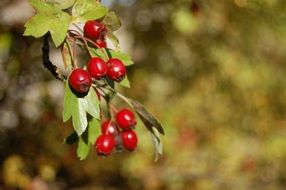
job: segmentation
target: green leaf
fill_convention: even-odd
[[[35,37],[38,38],[42,36],[48,32],[49,31],[56,46],[59,46],[64,40],[71,20],[71,16],[67,13],[52,5],[41,0],[30,0],[31,5],[37,10],[38,14],[37,14],[30,19],[25,25],[25,30],[24,35],[26,36],[30,35]]]
[[[61,11],[58,7],[54,6],[51,4],[44,2],[46,1],[40,0],[29,0],[30,4],[35,8],[38,13],[40,13],[48,15],[53,15],[57,13],[60,13]]]
[[[99,119],[100,119],[100,113],[99,102],[98,97],[94,89],[92,88],[91,87],[88,93],[85,97],[82,98],[78,98],[79,102],[80,102],[80,106],[84,108],[83,109],[93,117]]]
[[[88,130],[88,141],[92,146],[95,143],[96,139],[100,134],[101,131],[100,126],[100,121],[97,119],[93,118],[92,117],[90,121],[89,119]]]
[[[125,77],[119,84],[124,87],[129,88],[130,88],[130,83],[128,78],[127,75]]]
[[[132,57],[127,54],[119,51],[109,50],[111,49],[107,50],[110,52],[112,58],[117,58],[121,60],[124,64],[125,66],[129,66],[134,64],[134,63],[131,58]]]
[[[68,144],[72,144],[78,141],[79,138],[76,132],[75,131],[71,133],[68,137],[64,139],[64,143]]]
[[[47,3],[51,4],[56,7],[60,9],[66,9],[72,6],[75,2],[75,0],[46,0]]]
[[[108,11],[108,9],[95,0],[77,0],[73,7],[72,13],[74,22],[85,22],[88,20],[96,20],[101,18],[105,16]]]
[[[89,48],[89,51],[93,57],[99,57],[103,59],[105,61],[109,60],[108,59],[108,56],[106,55],[105,50],[104,48],[99,48],[97,49],[93,48]]]
[[[83,160],[88,156],[90,148],[90,144],[88,142],[85,138],[84,136],[80,137],[79,140],[77,150],[77,155],[81,161],[82,160]]]
[[[31,18],[25,25],[25,29],[26,28],[23,35],[28,36],[33,36],[36,38],[38,38],[44,35],[49,31],[51,23],[52,23],[53,19],[42,14],[37,14]]]
[[[54,42],[56,46],[56,47],[60,45],[64,40],[66,37],[66,36],[71,19],[71,17],[68,13],[62,12],[61,14],[57,14],[51,25],[50,29],[50,33]]]
[[[90,114],[92,117],[100,119],[99,111],[100,113],[99,102],[99,101],[95,91],[92,87],[90,89],[87,95],[83,97],[77,97],[72,91],[70,87],[68,82],[66,82],[66,84],[64,100],[63,121],[65,122],[71,118],[72,116],[72,121],[74,129],[78,135],[79,137],[86,130],[88,122],[86,112]]]
[[[114,31],[118,30],[121,26],[121,22],[119,18],[115,13],[116,12],[111,11],[107,13],[102,22],[104,23],[108,30],[113,32]]]

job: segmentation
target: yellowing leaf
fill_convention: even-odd
[[[33,36],[37,38],[38,38],[44,35],[49,31],[51,23],[52,23],[52,19],[51,18],[46,16],[42,14],[37,14],[31,18],[25,25],[25,29],[26,28],[23,35],[28,36]]]
[[[53,5],[60,9],[66,9],[72,6],[75,2],[75,0],[46,0],[47,3],[48,1],[48,3]]]
[[[29,3],[35,8],[38,13],[40,13],[48,15],[53,15],[57,13],[60,13],[61,11],[60,9],[56,7],[51,4],[44,2],[46,1],[40,0],[29,0]]]
[[[121,22],[117,15],[116,16],[115,12],[111,11],[112,12],[108,12],[104,18],[102,22],[106,25],[107,29],[113,32],[114,31],[118,30],[121,26]]]
[[[64,40],[66,36],[70,21],[71,21],[71,16],[67,13],[63,12],[60,14],[56,15],[56,16],[51,25],[50,29],[50,33],[54,42],[56,46],[56,47],[60,45]]]
[[[88,20],[95,20],[104,17],[108,11],[108,9],[107,8],[103,6],[95,0],[77,0],[73,7],[72,13],[74,22],[84,22]]]

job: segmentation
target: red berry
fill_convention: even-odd
[[[105,33],[105,25],[98,21],[94,20],[90,20],[86,22],[84,26],[84,36],[89,38],[92,39],[96,39],[100,37],[101,35],[101,33]]]
[[[71,73],[69,77],[69,83],[72,88],[77,92],[82,93],[87,93],[92,83],[92,80],[88,72],[84,70],[79,68],[80,69],[74,69]]]
[[[111,60],[110,58],[108,62],[107,63],[107,76],[111,79],[117,82],[119,82],[123,80],[125,76],[126,72],[126,69],[124,65],[119,59],[113,58]]]
[[[104,121],[101,125],[101,130],[102,134],[110,134],[114,135],[117,134],[118,130],[116,124],[110,120],[108,120]]]
[[[124,131],[121,133],[122,143],[125,148],[130,151],[134,150],[137,146],[138,139],[136,133],[132,130],[128,130],[130,131]]]
[[[90,59],[87,65],[88,71],[91,76],[92,77],[96,79],[100,79],[105,75],[107,71],[107,67],[105,61],[98,57],[95,57]]]
[[[98,155],[104,156],[108,156],[112,151],[115,146],[115,140],[113,135],[112,135],[103,134],[98,137],[94,146],[96,151],[97,151]]]
[[[101,38],[96,39],[95,42],[94,40],[95,44],[97,44],[99,48],[106,48],[107,47],[105,39]]]
[[[127,109],[123,109],[119,111],[116,116],[116,121],[120,127],[124,130],[128,130],[135,126],[136,125],[136,121],[135,116],[132,111],[131,111]]]

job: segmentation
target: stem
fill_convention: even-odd
[[[72,53],[72,49],[69,41],[70,40],[67,36],[67,40],[66,38],[65,42],[67,45],[69,54],[71,58],[72,64],[73,67],[74,65],[74,58]]]
[[[77,52],[76,54],[76,41],[77,40],[73,39],[73,57],[74,59],[73,64],[75,65],[72,65],[76,68],[78,68],[78,66],[76,56]]]
[[[49,58],[49,50],[50,52],[49,45],[49,33],[48,33],[44,36],[44,40],[42,50],[42,58],[44,67],[49,70],[52,75],[56,78],[62,81],[64,81],[66,80],[66,76],[63,75],[60,71],[57,66],[53,65]]]
[[[110,110],[115,114],[119,111],[114,107],[116,106],[113,106],[110,102],[109,104]]]
[[[82,41],[83,42],[86,49],[90,56],[92,57],[92,55],[89,50],[88,43],[90,43],[97,48],[100,49],[100,50],[105,56],[107,60],[108,58],[109,60],[110,56],[106,50],[105,48],[105,51],[101,50],[103,49],[99,47],[96,43],[89,39],[83,36],[78,31],[74,30],[70,30],[68,31],[72,38],[78,39]]]

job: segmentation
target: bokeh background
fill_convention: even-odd
[[[166,134],[164,138],[164,153],[158,162],[154,162],[153,149],[150,135],[140,122],[137,128],[140,142],[137,150],[131,153],[125,152],[120,154],[114,153],[107,158],[99,158],[93,151],[85,161],[79,161],[76,156],[75,147],[63,144],[63,140],[71,129],[70,123],[62,123],[63,84],[52,77],[41,65],[41,40],[22,36],[24,22],[35,13],[25,0],[0,0],[0,168],[0,189],[53,190],[71,189],[73,190],[156,189],[178,190],[182,189],[203,190],[286,190],[286,0],[179,0],[175,1],[159,0],[103,0],[102,2],[120,15],[123,26],[117,33],[123,50],[131,54],[136,64],[128,70],[132,85],[132,89],[119,89],[124,94],[140,101],[155,115],[162,121]],[[54,47],[50,54],[53,62],[61,66],[61,56]]]

